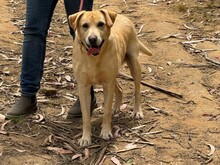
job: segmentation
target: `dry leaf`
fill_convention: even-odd
[[[82,158],[82,154],[76,154],[72,156],[71,160],[74,160],[80,157],[80,160]]]
[[[53,151],[58,154],[69,154],[73,152],[70,150],[66,150],[62,148],[54,147],[47,147],[48,150]]]
[[[141,129],[142,128],[146,126],[147,125],[141,125],[136,127],[130,128],[133,130]]]
[[[115,165],[121,165],[120,161],[115,157],[112,157],[111,160]]]
[[[83,160],[85,160],[89,158],[89,149],[87,148],[85,148],[84,152],[85,156]]]
[[[51,143],[52,143],[52,139],[53,135],[49,135],[48,137],[48,141]]]
[[[161,66],[158,66],[159,69],[163,70],[165,69]]]
[[[102,4],[104,5],[100,5],[99,8],[103,8],[107,6],[109,6],[109,4]]]
[[[62,96],[65,98],[71,101],[75,101],[77,99],[67,96]]]
[[[138,30],[137,34],[140,34],[142,30],[145,25],[146,24],[142,24],[140,27],[139,32]]]
[[[66,75],[65,78],[68,82],[71,82],[71,77],[68,75]]]
[[[116,129],[114,135],[114,137],[119,137],[120,136],[119,133],[120,129],[121,130],[119,126],[115,125],[114,124],[113,128]]]
[[[5,115],[0,114],[0,123],[5,121]]]
[[[172,65],[172,63],[173,62],[169,61],[168,60],[167,65],[171,66],[169,65]]]
[[[132,149],[137,148],[137,145],[133,143],[130,143],[126,145],[125,148],[129,150]]]
[[[64,114],[65,113],[65,109],[62,105],[61,108],[61,112],[58,114],[54,116],[60,116]]]
[[[99,92],[103,92],[103,88],[97,88],[93,90],[95,91],[94,92],[98,93]]]
[[[215,151],[215,147],[211,144],[207,144],[210,148],[211,150],[209,154],[206,155],[211,156],[213,155]]]
[[[61,82],[62,77],[60,76],[57,78],[56,78],[59,83]]]
[[[120,106],[120,110],[124,110],[127,106],[127,104],[123,104]]]
[[[15,149],[17,151],[21,153],[25,152],[27,150]]]
[[[148,72],[151,73],[152,72],[152,68],[150,67],[148,67]]]
[[[107,157],[105,154],[102,159],[98,165],[103,165],[104,162]]]
[[[38,99],[37,102],[42,103],[50,102],[52,100],[46,99]]]
[[[197,30],[197,28],[191,26],[191,27],[185,24],[184,23],[184,27],[191,30]]]
[[[0,134],[6,135],[9,134],[5,131],[0,130]]]
[[[4,123],[2,125],[0,130],[2,131],[6,130],[4,128],[6,124],[10,122],[10,120],[9,120]]]
[[[115,151],[118,151],[119,150],[117,146],[112,144],[108,146],[114,148]]]
[[[65,52],[67,49],[73,49],[73,46],[67,46],[63,48]]]
[[[33,120],[34,122],[39,123],[45,120],[44,116],[40,114],[38,114],[35,116],[36,120]]]

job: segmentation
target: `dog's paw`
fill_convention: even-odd
[[[82,137],[78,142],[81,147],[85,147],[91,145],[91,138],[84,138]]]
[[[143,119],[144,115],[143,117],[143,112],[141,111],[137,112],[133,112],[131,115],[132,118],[135,119],[140,120],[138,119]]]
[[[110,130],[109,131],[105,130],[102,129],[101,134],[100,132],[100,137],[106,140],[108,140],[112,138],[113,138],[113,136]]]

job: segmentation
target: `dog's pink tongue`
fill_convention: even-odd
[[[89,54],[87,55],[91,55],[91,54],[95,55],[99,54],[99,49],[97,48],[89,48],[87,53]]]

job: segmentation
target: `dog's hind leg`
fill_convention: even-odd
[[[132,117],[135,119],[139,119],[143,118],[143,113],[141,107],[141,94],[140,90],[141,80],[141,68],[140,64],[138,60],[138,49],[133,49],[136,47],[133,47],[132,51],[128,52],[126,57],[126,61],[130,70],[132,76],[134,80],[135,90],[135,99],[134,110],[132,114]]]

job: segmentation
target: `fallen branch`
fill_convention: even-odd
[[[106,146],[104,146],[101,150],[98,157],[99,158],[95,157],[94,158],[90,163],[90,165],[94,165],[92,164],[96,165],[100,165],[99,164],[103,159],[105,155],[106,151],[108,147],[108,145]],[[97,158],[96,162],[95,159],[95,158]],[[98,153],[97,152],[97,154],[98,154]]]
[[[182,95],[172,92],[160,87],[147,83],[143,81],[141,81],[141,84],[149,87],[153,89],[164,93],[173,97],[180,99],[184,98],[183,97]],[[126,78],[127,79],[132,80],[134,79],[130,76],[124,73],[120,72],[119,75]]]
[[[220,62],[210,58],[208,55],[207,51],[217,51],[217,49],[202,49],[196,48],[196,47],[192,45],[192,41],[193,43],[198,42],[200,42],[205,41],[203,38],[203,40],[191,41],[182,42],[183,46],[187,49],[190,50],[194,50],[190,52],[197,53],[198,53],[202,55],[203,57],[204,55],[205,60],[209,62],[211,64],[218,67],[220,66]]]
[[[204,56],[206,60],[216,65],[219,65],[220,67],[220,62],[217,61],[210,58],[209,57],[207,52],[204,52]]]
[[[194,64],[180,63],[175,63],[175,65],[179,66],[177,67],[181,67],[196,68],[215,68],[218,66],[207,64]]]
[[[145,147],[147,145],[144,145],[140,147],[136,147],[129,149],[125,149],[119,150],[114,153],[118,153],[116,154],[121,153],[127,152],[132,150],[141,149]]]

